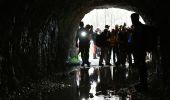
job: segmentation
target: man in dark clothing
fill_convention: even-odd
[[[125,67],[126,60],[127,50],[127,46],[128,36],[126,35],[128,35],[127,31],[126,26],[123,26],[121,30],[118,35],[119,39],[119,44],[120,58],[120,64]]]
[[[109,50],[109,44],[110,46],[108,38],[109,39],[110,38],[110,34],[111,34],[109,30],[109,25],[105,25],[105,29],[104,30],[101,34],[101,39],[102,43],[101,48],[101,54],[99,60],[99,66],[103,66],[103,59],[105,58],[106,65],[112,65],[110,64],[110,60],[109,53],[110,53]]]
[[[139,14],[135,13],[134,13],[132,14],[131,15],[131,20],[134,28],[132,36],[132,44],[133,48],[134,62],[136,67],[138,68],[139,72],[139,76],[140,80],[139,89],[145,90],[146,88],[147,90],[147,69],[145,61],[146,53],[145,43],[144,26],[139,20]]]
[[[111,59],[111,53],[113,50],[113,64],[116,64],[116,59],[117,53],[116,52],[116,48],[118,44],[118,36],[115,30],[116,29],[112,29],[111,35],[110,38],[110,49],[111,51],[109,55]]]
[[[85,66],[83,65],[85,64],[89,65],[87,66],[90,67],[89,59],[89,55],[90,41],[90,34],[89,29],[90,31],[90,25],[86,25],[85,29],[84,27],[84,23],[82,22],[80,22],[80,27],[77,31],[76,40],[76,47],[79,47],[79,50],[81,54],[82,62],[81,66]],[[79,45],[78,45],[77,41],[78,42],[79,39]]]
[[[132,28],[129,28],[128,30],[128,34],[127,47],[127,55],[128,59],[129,67],[132,68],[132,30],[131,32]]]

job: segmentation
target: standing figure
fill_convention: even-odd
[[[113,64],[116,64],[116,47],[118,43],[118,37],[114,29],[112,29],[110,39],[110,47],[111,51],[109,55],[111,59],[111,53],[113,50]]]
[[[103,65],[103,60],[105,60],[106,65],[112,65],[110,64],[110,60],[109,53],[110,53],[109,49],[110,41],[109,43],[110,34],[111,34],[109,30],[110,25],[109,27],[109,25],[105,25],[105,27],[104,31],[100,34],[101,36],[101,40],[100,40],[102,44],[101,45],[101,54],[99,60],[99,66],[103,66],[104,64]]]
[[[77,31],[76,40],[76,47],[79,47],[79,50],[81,54],[82,63],[81,66],[84,66],[84,64],[87,64],[88,67],[90,67],[89,59],[89,55],[90,41],[90,31],[89,33],[90,29],[90,25],[86,25],[85,29],[84,27],[84,23],[82,22],[80,22],[80,27]],[[78,41],[79,39],[79,43],[78,45]]]
[[[96,41],[97,31],[95,31],[95,33],[94,31],[92,35],[93,45],[93,59],[97,59],[97,50]]]
[[[147,89],[147,69],[145,61],[146,54],[145,41],[144,24],[142,24],[139,20],[139,14],[135,13],[134,13],[132,14],[131,15],[131,19],[134,29],[132,35],[132,40],[133,52],[135,67],[137,67],[139,71],[139,77],[140,81],[139,88],[140,89],[144,90]]]

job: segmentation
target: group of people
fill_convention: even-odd
[[[113,63],[116,65],[125,65],[126,59],[128,56],[128,60],[130,67],[132,64],[132,38],[131,40],[132,34],[132,28],[127,28],[125,22],[124,25],[119,26],[117,25],[116,24],[115,28],[110,31],[109,28],[110,27],[109,25],[105,25],[105,28],[102,32],[98,27],[94,32],[93,30],[93,26],[88,24],[84,27],[84,23],[82,22],[80,22],[80,27],[77,31],[76,40],[76,47],[79,47],[79,52],[81,53],[82,63],[81,65],[84,66],[86,63],[89,67],[90,66],[89,59],[89,54],[90,42],[92,39],[93,43],[93,58],[95,59],[97,55],[100,57],[99,60],[99,66],[104,66],[103,62],[105,61],[106,66],[107,65],[111,65],[110,61],[112,57],[111,56],[113,51]],[[78,42],[79,40],[79,44]],[[100,51],[100,55],[99,53]]]
[[[131,57],[132,53],[131,48],[132,43],[131,36],[132,38],[131,30],[132,32],[131,28],[127,28],[126,25],[126,23],[123,24],[125,25],[119,25],[121,26],[115,25],[115,28],[110,31],[109,30],[110,25],[109,27],[109,25],[105,25],[105,28],[103,32],[102,31],[99,37],[98,35],[99,39],[97,40],[96,41],[96,45],[100,46],[101,50],[101,55],[99,61],[99,66],[103,66],[104,64],[103,65],[103,60],[105,60],[105,64],[107,65],[111,65],[110,61],[111,59],[111,53],[113,56],[113,63],[116,65],[121,65],[125,66],[126,59],[128,56],[128,60],[130,67],[132,64],[132,55]],[[113,55],[112,53],[113,51]],[[101,41],[103,42],[100,42]]]
[[[93,33],[93,26],[91,25],[86,25],[84,28],[84,23],[82,22],[80,22],[80,27],[77,32],[76,39],[76,47],[79,47],[79,52],[81,53],[82,63],[81,65],[84,66],[84,64],[87,64],[90,68],[89,58],[89,54],[90,42],[92,38],[95,48],[93,49],[96,49],[96,47],[100,47],[101,52],[100,50],[99,66],[104,66],[103,62],[104,60],[106,65],[111,65],[110,61],[111,57],[111,53],[113,50],[113,61],[115,64],[116,65],[125,65],[127,59],[128,57],[128,62],[130,67],[132,64],[132,54],[134,59],[134,64],[138,69],[139,70],[140,84],[142,87],[143,88],[147,88],[147,68],[145,64],[146,52],[146,47],[147,43],[145,42],[146,34],[143,33],[147,32],[144,30],[146,29],[144,24],[142,24],[139,20],[139,14],[135,13],[134,12],[131,16],[132,26],[129,28],[126,27],[126,24],[125,24],[121,26],[116,25],[115,28],[110,31],[109,30],[110,25],[105,25],[105,28],[102,32],[100,29],[96,29],[95,33],[94,31]],[[100,34],[100,35],[98,34],[99,32]],[[79,44],[78,42],[79,39]]]

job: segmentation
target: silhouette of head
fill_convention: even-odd
[[[139,23],[139,14],[135,13],[132,13],[131,16],[131,20],[133,25],[135,25]]]
[[[109,25],[105,25],[105,28],[108,29],[109,29],[110,26]]]
[[[81,21],[79,24],[80,27],[84,27],[84,23]]]
[[[88,29],[92,28],[91,27],[88,23],[85,28]]]

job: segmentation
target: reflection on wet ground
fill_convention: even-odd
[[[59,79],[46,79],[39,82],[39,84],[32,84],[32,86],[27,87],[27,86],[22,89],[18,92],[16,92],[14,97],[9,97],[8,99],[3,99],[2,97],[2,100],[11,100],[9,98],[13,98],[13,100],[160,100],[158,99],[150,99],[153,97],[149,97],[144,94],[137,92],[133,86],[130,86],[138,81],[138,75],[136,70],[132,70],[127,66],[119,66],[117,67],[113,65],[114,66],[107,66],[101,67],[93,65],[94,66],[88,67],[84,67],[78,66],[69,71],[67,76],[63,77]]]
[[[117,67],[110,66],[106,67],[100,67],[82,68],[78,68],[76,72],[77,88],[79,100],[85,99],[84,100],[90,99],[95,100],[106,100],[104,99],[111,100],[130,100],[131,96],[129,89],[126,87],[128,87],[130,83],[132,78],[128,75],[131,74],[129,70],[124,67]]]

